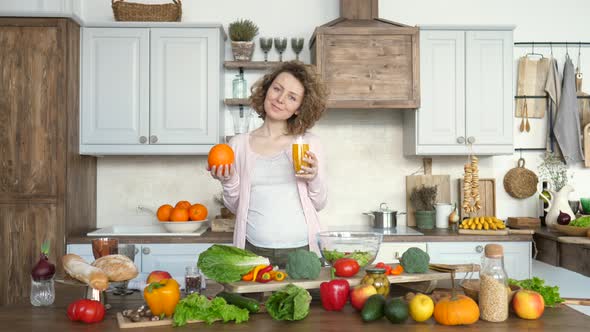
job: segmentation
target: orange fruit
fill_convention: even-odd
[[[174,221],[179,222],[188,221],[189,219],[189,214],[188,209],[176,207],[172,209],[170,217],[170,221]]]
[[[207,218],[208,212],[207,208],[204,205],[200,204],[194,204],[188,209],[189,215],[190,220],[195,221],[199,221],[204,220]]]
[[[184,200],[176,203],[175,208],[182,208],[186,209],[190,208],[191,204],[189,201]]]
[[[209,150],[208,160],[208,164],[210,168],[213,166],[229,164],[232,164],[234,160],[234,153],[232,149],[229,145],[225,144],[217,144]]]
[[[157,211],[157,217],[159,221],[169,221],[170,219],[171,212],[173,208],[172,206],[168,204],[163,204],[165,205],[160,206]]]

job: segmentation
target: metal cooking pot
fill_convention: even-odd
[[[368,215],[373,217],[372,227],[374,228],[385,229],[392,228],[396,227],[397,223],[397,215],[403,215],[407,213],[394,211],[389,209],[386,203],[381,203],[378,211],[374,211],[365,213],[362,214]]]

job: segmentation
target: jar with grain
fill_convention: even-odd
[[[491,322],[503,322],[508,318],[509,306],[509,298],[510,290],[508,284],[508,277],[504,268],[503,247],[498,244],[489,244],[485,246],[485,256],[483,260],[483,266],[480,275],[480,283],[479,304],[481,315],[481,319]]]
[[[368,285],[373,285],[376,289],[378,294],[380,294],[386,297],[388,296],[390,287],[390,283],[388,279],[386,273],[385,275],[386,270],[381,268],[366,268],[366,274],[361,281],[361,284]]]

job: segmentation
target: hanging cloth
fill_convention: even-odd
[[[550,58],[533,59],[523,55],[518,61],[517,96],[545,96],[545,87],[551,62]],[[519,98],[516,101],[515,117],[525,117],[524,111],[524,104],[527,103],[527,112],[526,117],[531,118],[545,118],[547,104],[545,99],[535,98],[526,99],[524,98]]]
[[[555,142],[555,138],[553,130],[561,98],[561,82],[562,80],[558,68],[557,60],[552,57],[550,63],[545,86],[545,91],[547,94],[547,108],[548,114],[547,119],[548,123],[547,142],[547,149],[549,152],[556,153],[557,148]]]
[[[578,162],[584,160],[584,156],[582,151],[580,123],[576,90],[575,83],[575,77],[574,66],[569,56],[566,56],[566,60],[564,65],[562,89],[561,99],[559,105],[559,111],[556,118],[554,129],[555,137],[561,150],[566,163]]]

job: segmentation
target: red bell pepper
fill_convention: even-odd
[[[320,294],[322,306],[329,311],[338,311],[342,310],[348,299],[349,291],[350,287],[348,281],[343,279],[337,279],[326,282],[322,282],[320,285]]]

